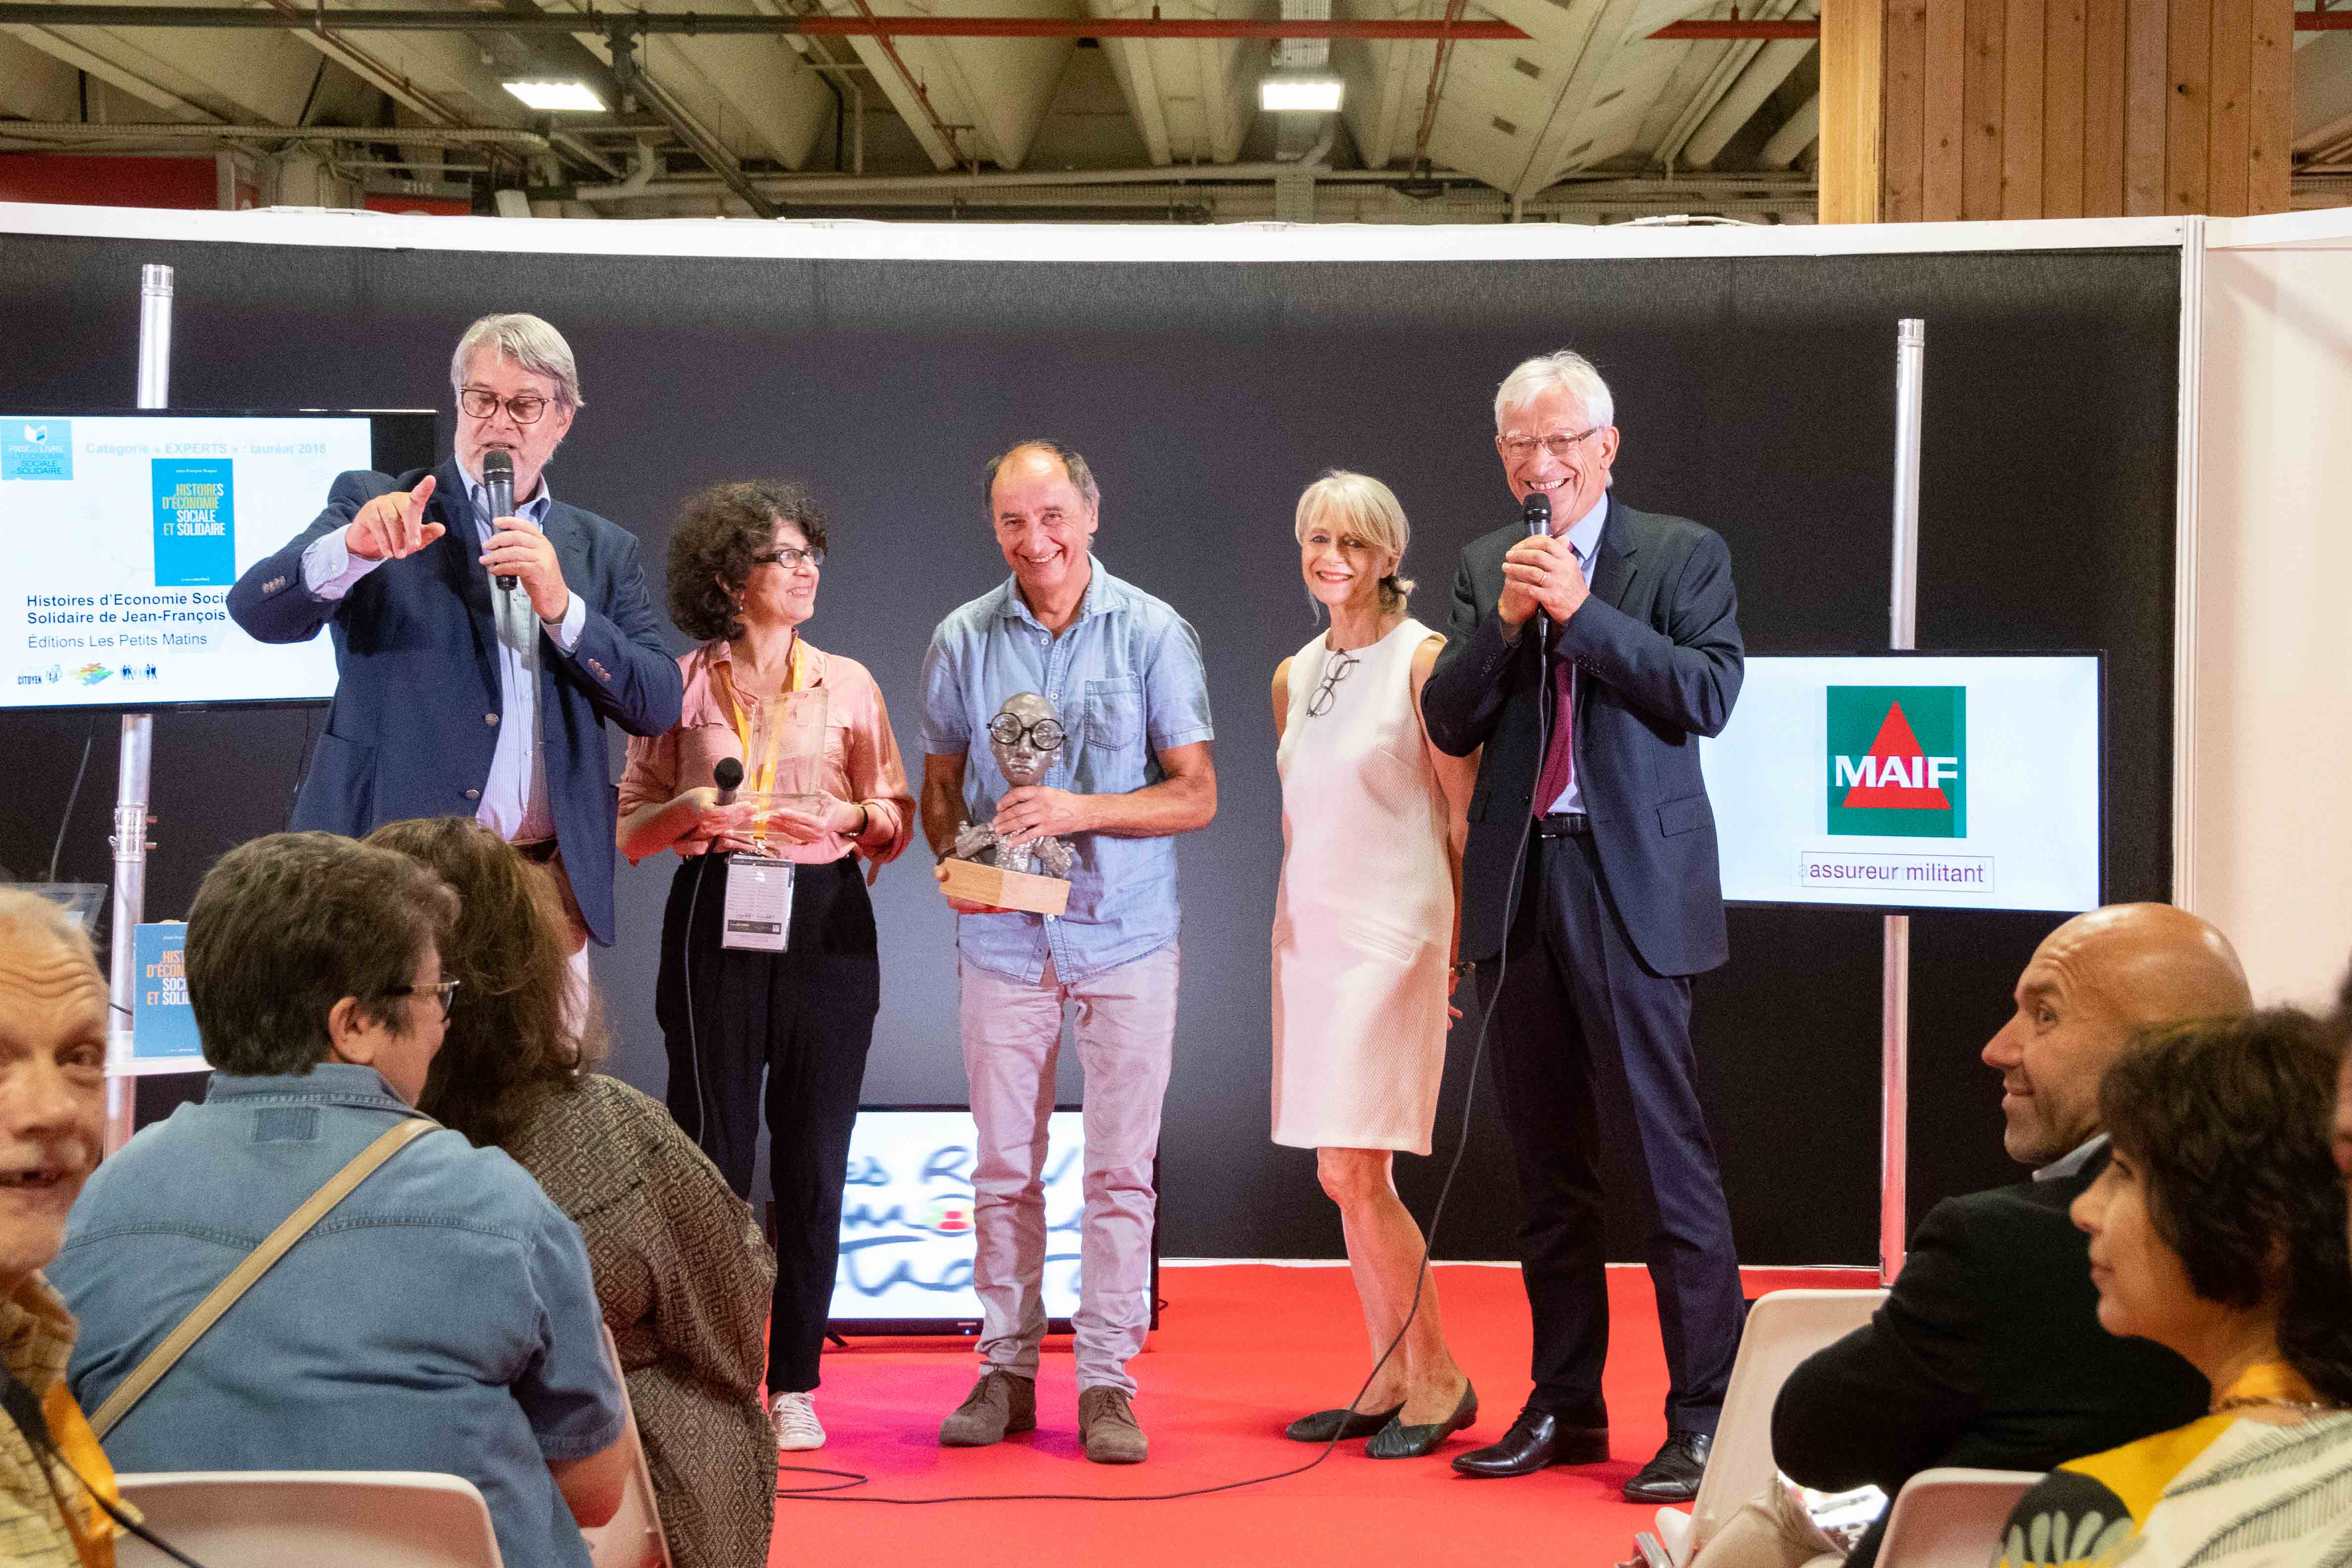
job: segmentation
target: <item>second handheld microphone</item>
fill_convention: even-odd
[[[744,775],[743,763],[735,758],[727,757],[719,760],[714,767],[714,784],[718,789],[716,804],[720,806],[732,805]]]
[[[488,507],[492,519],[513,515],[514,468],[511,455],[505,450],[493,448],[483,455],[483,480]],[[502,574],[496,577],[497,585],[501,591],[511,592],[518,586],[518,580],[514,575]]]
[[[1549,533],[1552,511],[1550,500],[1547,493],[1531,493],[1523,503],[1522,518],[1530,538],[1545,537]],[[1534,616],[1539,648],[1548,650],[1550,627],[1549,617],[1538,608]]]

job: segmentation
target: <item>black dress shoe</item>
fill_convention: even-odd
[[[1438,1423],[1409,1426],[1401,1422],[1401,1412],[1370,1437],[1365,1450],[1369,1458],[1382,1459],[1419,1458],[1434,1452],[1450,1435],[1472,1425],[1477,1417],[1478,1405],[1475,1390],[1465,1379],[1465,1388],[1453,1412]]]
[[[1285,1429],[1285,1436],[1293,1441],[1316,1444],[1372,1436],[1396,1418],[1403,1406],[1400,1405],[1380,1412],[1360,1412],[1345,1408],[1326,1409],[1294,1420]]]
[[[1561,1416],[1531,1405],[1524,1408],[1502,1438],[1495,1444],[1455,1457],[1452,1465],[1457,1472],[1475,1477],[1517,1477],[1557,1464],[1581,1465],[1605,1462],[1610,1457],[1607,1426],[1569,1425]]]
[[[1622,1495],[1628,1502],[1662,1504],[1691,1501],[1696,1498],[1711,1449],[1712,1435],[1694,1432],[1672,1432],[1653,1459],[1622,1487]]]

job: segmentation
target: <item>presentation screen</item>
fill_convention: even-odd
[[[961,1331],[977,1328],[982,1308],[972,1287],[974,1122],[968,1109],[861,1110],[854,1126],[840,1230],[840,1256],[828,1316],[838,1331]],[[1047,1245],[1041,1295],[1048,1320],[1063,1328],[1078,1303],[1079,1228],[1083,1200],[1083,1113],[1074,1110],[1050,1113],[1044,1187]]]
[[[257,644],[228,620],[224,599],[242,571],[279,548],[318,516],[334,478],[343,470],[419,467],[432,460],[431,412],[319,412],[293,414],[143,413],[0,414],[0,707],[161,709],[174,705],[325,700],[338,678],[330,637],[284,647]]]
[[[1885,655],[1835,657],[1750,657],[1732,718],[1720,736],[1701,742],[1702,763],[1718,833],[1725,899],[1737,902],[2081,912],[2103,902],[2102,671],[2097,655]]]

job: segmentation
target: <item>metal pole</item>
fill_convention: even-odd
[[[132,1011],[137,984],[136,931],[143,918],[146,842],[152,737],[152,715],[126,712],[121,721],[113,836],[113,910],[111,915],[105,1147],[110,1153],[126,1143],[133,1132],[136,1078],[128,1072],[132,1048]],[[170,266],[149,264],[142,267],[137,405],[143,410],[168,407],[173,275]]]
[[[1882,1283],[1891,1285],[1904,1264],[1907,1237],[1907,1090],[1909,916],[1893,915],[1885,918],[1882,984],[1882,1175],[1880,1247]],[[1903,319],[1898,327],[1896,437],[1889,648],[1907,651],[1916,647],[1916,627],[1925,337],[1922,319]]]

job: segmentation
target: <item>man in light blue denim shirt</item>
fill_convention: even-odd
[[[623,1396],[604,1349],[600,1312],[580,1232],[508,1155],[442,1129],[405,1145],[311,1228],[104,1436],[117,1471],[288,1469],[433,1471],[462,1475],[481,1491],[509,1568],[590,1568],[580,1524],[603,1525],[617,1510],[626,1473]],[[322,833],[270,836],[234,849],[207,874],[190,915],[185,960],[190,999],[214,1074],[202,1105],[184,1105],[105,1161],[71,1212],[65,1247],[48,1276],[82,1326],[67,1373],[79,1402],[94,1412],[189,1311],[299,1205],[412,1110],[442,1039],[450,994],[438,957],[457,908],[448,888],[406,857]]]
[[[1080,1307],[1074,1320],[1081,1434],[1090,1460],[1131,1464],[1148,1456],[1125,1363],[1140,1349],[1149,1324],[1156,1147],[1175,1023],[1180,926],[1173,836],[1207,826],[1217,805],[1205,678],[1194,631],[1171,606],[1109,574],[1091,554],[1100,494],[1083,457],[1055,441],[1017,445],[986,468],[990,515],[1013,578],[952,613],[936,629],[923,666],[923,827],[936,855],[947,857],[961,822],[986,823],[1005,838],[1064,837],[1076,852],[1067,908],[1059,918],[997,910],[957,900],[961,1039],[976,1128],[974,1286],[982,1302],[982,1374],[969,1398],[941,1426],[943,1446],[982,1446],[1034,1427],[1045,1242],[1042,1169],[1065,1003],[1077,1005],[1076,1043],[1086,1077]],[[1009,789],[987,746],[989,724],[1009,696],[1039,693],[1059,715],[1065,736],[1045,784]]]

